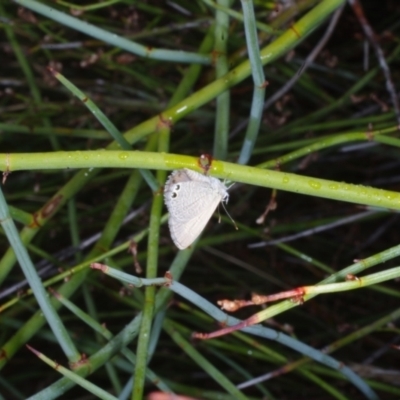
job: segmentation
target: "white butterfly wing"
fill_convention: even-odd
[[[181,250],[190,246],[202,232],[223,197],[221,193],[217,192],[210,186],[208,182],[185,182],[181,184],[178,196],[166,203],[170,213],[169,225],[171,236],[176,246]]]

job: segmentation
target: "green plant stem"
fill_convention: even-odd
[[[68,89],[72,93],[81,101],[103,126],[121,148],[125,150],[131,150],[131,146],[130,144],[119,131],[114,124],[110,121],[99,107],[84,93],[70,81],[61,74],[57,72],[53,72],[54,77]]]
[[[35,353],[38,357],[40,359],[48,365],[72,381],[81,386],[91,393],[96,396],[96,398],[107,400],[117,400],[116,396],[113,396],[98,386],[84,379],[70,370],[55,362],[50,359],[42,353],[37,352],[30,347],[28,347],[31,351]]]
[[[213,156],[224,161],[227,157],[228,151],[228,141],[230,110],[230,91],[227,90],[220,93],[216,100],[216,116],[214,136]],[[229,70],[227,50],[227,46],[229,37],[229,16],[223,11],[217,9],[215,13],[216,26],[215,27],[215,41],[214,52],[216,60],[215,62],[216,78],[218,79],[227,74]],[[219,5],[225,8],[229,8],[231,0],[217,0]]]
[[[108,341],[112,340],[114,336],[104,325],[99,323],[98,319],[92,318],[92,316],[86,313],[79,308],[72,302],[55,292],[55,295],[59,301],[75,315],[87,325],[96,332],[103,337]],[[155,374],[151,369],[147,368],[146,373],[147,379],[155,383],[156,386],[161,390],[168,393],[172,393],[171,390],[160,377]],[[133,351],[127,348],[120,352],[120,354],[129,360],[133,366],[136,362],[136,356]],[[137,281],[140,283],[140,280]]]
[[[8,41],[11,45],[18,62],[25,76],[27,82],[29,86],[30,92],[34,101],[35,105],[38,106],[43,103],[41,93],[38,87],[33,73],[31,67],[18,42],[14,31],[11,27],[4,23],[3,27],[7,36]],[[54,134],[50,134],[49,139],[53,149],[59,151],[60,147],[58,140]],[[42,122],[45,128],[50,129],[52,125],[48,118],[42,118]],[[5,15],[3,7],[0,2],[0,15]]]
[[[135,366],[133,375],[134,387],[132,394],[133,399],[141,400],[145,383],[145,376],[149,359],[149,343],[151,336],[151,326],[154,313],[155,291],[155,287],[147,287],[145,293],[145,301],[143,311],[143,319],[141,325],[137,349],[137,362]],[[148,245],[150,255],[147,260],[146,276],[149,278],[155,278],[157,274],[158,259],[159,237],[161,219],[162,203],[162,196],[160,191],[156,191],[153,201],[150,223],[150,231]],[[196,81],[201,71],[200,66],[196,65],[190,66],[181,82],[170,101],[169,106],[175,105],[185,97]],[[168,152],[170,139],[170,128],[168,124],[161,125],[157,136],[153,136],[152,139],[158,139],[158,149],[160,153]],[[206,52],[212,47],[212,39],[213,27],[211,27],[201,44],[199,51],[201,53]],[[157,178],[161,188],[166,178],[166,172],[160,169],[157,173]]]
[[[262,117],[266,83],[263,68],[261,61],[256,24],[256,19],[252,0],[241,0],[243,12],[247,46],[249,58],[252,68],[252,74],[254,86],[252,102],[249,121],[241,151],[238,161],[239,164],[247,164],[251,157],[260,128]]]
[[[194,109],[209,101],[222,91],[245,79],[250,73],[250,66],[249,62],[244,62],[225,76],[177,104],[161,116],[154,117],[126,133],[125,138],[132,144],[156,130],[160,120],[174,122],[182,118]],[[325,0],[313,9],[288,31],[261,52],[262,62],[265,64],[272,61],[296,45],[317,26],[333,11],[342,4],[345,0]],[[70,195],[74,194],[99,172],[88,169],[80,172],[58,192],[36,213],[38,225],[43,226],[49,220],[49,216],[43,218],[43,212],[51,203],[52,209],[51,217],[64,205]],[[6,252],[0,263],[0,284],[15,262],[14,254],[11,250]],[[38,231],[35,221],[31,225],[35,228],[25,227],[21,234],[21,238],[25,243],[29,243]],[[110,144],[109,149],[117,148],[117,144]],[[5,171],[7,171],[7,163],[5,163]],[[171,167],[178,165],[173,162]]]
[[[134,385],[132,395],[132,400],[141,400],[143,396],[148,358],[148,349],[151,332],[151,326],[154,314],[155,294],[155,286],[147,286],[145,292],[143,314],[140,329],[136,355],[137,359],[134,370]],[[148,253],[146,271],[146,276],[149,280],[157,276],[160,221],[163,203],[163,197],[161,191],[157,191],[154,196],[149,226]],[[165,178],[161,174],[160,178]]]
[[[140,327],[142,316],[141,312],[127,324],[125,328],[102,348],[88,359],[91,366],[91,370],[86,369],[82,369],[75,371],[81,376],[86,376],[90,373],[92,373],[115,355],[119,351],[130,344],[138,334]],[[31,397],[31,400],[40,400],[44,399],[49,400],[57,397],[75,385],[68,379],[63,378]],[[170,271],[173,278],[178,280],[183,272],[194,250],[194,248],[181,251],[178,253],[170,267]],[[155,306],[155,312],[164,307],[171,298],[171,291],[167,288],[162,288],[157,292]]]
[[[70,197],[76,193],[93,177],[100,171],[89,168],[79,172],[40,209],[34,215],[21,233],[21,238],[25,243],[29,243],[39,230],[38,228],[44,226],[48,221],[65,203]],[[86,258],[93,261],[109,247],[115,238],[123,219],[138,191],[140,182],[137,171],[134,171],[119,199],[115,208],[104,228],[101,236],[93,250]],[[29,319],[16,335],[11,338],[2,348],[8,356],[0,361],[1,369],[12,357],[20,346],[28,341],[45,322],[41,313],[37,313]],[[89,270],[78,274],[70,271],[65,274],[66,278],[70,278],[59,291],[66,297],[70,297],[84,281]],[[190,67],[177,92],[184,97],[191,88],[190,83],[194,83],[200,71],[200,67],[196,65]],[[0,264],[0,281],[6,277],[15,262],[15,254],[10,248],[3,257]],[[206,51],[211,44],[210,37],[211,28],[202,44],[201,51]],[[173,101],[179,101],[179,95],[173,96]],[[55,302],[54,307],[59,308],[59,303]],[[53,389],[48,390],[54,395]],[[183,256],[178,260],[185,260]]]
[[[207,103],[223,92],[247,78],[251,73],[251,65],[249,61],[245,61],[220,78],[216,80],[167,110],[163,112],[161,116],[154,117],[138,125],[126,133],[125,137],[131,144],[135,143],[152,132],[156,131],[157,127],[161,121],[169,121],[172,125],[196,109]],[[274,41],[263,49],[260,54],[262,64],[265,65],[270,63],[290,50],[297,45],[335,10],[343,4],[345,0],[323,0],[289,29]],[[114,144],[108,148],[115,149]]]
[[[377,399],[376,395],[349,367],[343,367],[340,362],[325,354],[301,342],[282,333],[277,334],[277,332],[261,325],[247,324],[242,329],[246,332],[251,334],[269,339],[274,340],[322,363],[341,372],[370,399]],[[236,325],[241,321],[226,314],[193,291],[178,282],[174,280],[168,285],[170,289],[189,301],[194,304],[217,321],[223,322],[228,326]],[[137,278],[133,276],[111,268],[108,268],[103,271],[108,275],[118,278],[128,283],[135,284]]]
[[[400,210],[400,193],[380,189],[304,176],[283,172],[269,170],[223,162],[214,160],[209,173],[218,177],[258,186],[266,187],[330,199],[391,209]],[[82,152],[19,154],[0,154],[0,170],[9,171],[29,169],[84,168],[107,167],[112,168],[143,168],[165,170],[187,167],[199,171],[198,159],[193,157],[159,153],[115,151],[90,151]]]
[[[15,253],[21,268],[33,292],[43,314],[52,331],[70,362],[77,362],[81,356],[77,350],[58,314],[54,308],[48,300],[48,296],[42,285],[41,281],[31,260],[28,253],[21,240],[15,225],[9,214],[8,207],[1,188],[0,189],[0,221],[9,242]]]
[[[221,2],[215,2],[211,0],[202,0],[203,2],[218,11],[224,12],[227,15],[239,21],[243,21],[244,17],[240,12],[236,11],[230,7],[230,4],[226,5],[225,5]],[[274,28],[270,26],[260,22],[256,21],[256,26],[259,30],[264,32],[268,34],[272,34],[277,33],[274,29]]]
[[[206,358],[201,355],[199,351],[194,348],[179,332],[175,324],[168,320],[164,320],[164,328],[174,341],[179,347],[181,349],[208,373],[212,379],[213,379],[220,385],[237,400],[245,400],[248,398],[230,382],[227,377],[211,364]]]
[[[198,63],[206,65],[210,64],[210,56],[186,52],[177,50],[156,49],[144,46],[124,38],[120,36],[97,27],[96,26],[80,20],[46,5],[33,0],[11,0],[14,2],[46,17],[51,20],[56,21],[77,31],[80,31],[90,36],[109,44],[126,50],[142,57],[171,62]]]

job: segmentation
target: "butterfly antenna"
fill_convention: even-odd
[[[230,219],[232,222],[236,230],[238,230],[239,229],[234,220],[229,213],[223,202],[221,202],[222,206],[224,209],[227,215]],[[219,216],[219,221],[220,223],[221,216]]]
[[[238,230],[239,229],[234,220],[229,213],[223,201],[219,204],[222,204],[223,207],[225,212],[229,218],[232,222],[236,230]],[[236,183],[225,179],[224,182],[225,185],[227,190],[228,190],[234,186],[235,184]],[[219,213],[219,224],[221,221],[221,216]],[[218,210],[219,212],[219,209]]]
[[[237,182],[233,182],[229,180],[224,180],[224,185],[225,185],[227,190],[231,189],[235,184]]]

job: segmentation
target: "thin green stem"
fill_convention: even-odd
[[[392,191],[310,177],[284,172],[275,171],[223,162],[214,160],[210,172],[217,177],[258,186],[277,189],[335,200],[399,210],[400,206],[400,193]],[[167,170],[179,167],[185,167],[199,170],[198,159],[193,157],[159,153],[143,152],[105,151],[87,151],[85,152],[43,153],[29,154],[0,154],[0,170],[10,171],[28,169],[67,168],[65,167],[86,168],[104,167],[125,168],[145,168],[163,170]]]
[[[107,362],[119,351],[123,348],[129,345],[138,334],[140,327],[142,316],[141,312],[127,324],[124,329],[97,352],[88,359],[92,369],[90,371],[85,368],[75,371],[81,376],[86,376],[96,370]],[[31,398],[33,400],[47,399],[48,400],[55,398],[73,387],[74,383],[67,379],[63,378],[41,391]],[[175,258],[169,269],[171,274],[174,279],[178,281],[194,251],[194,248],[179,252]],[[170,299],[172,294],[168,288],[164,287],[157,292],[154,311],[156,312],[165,306]]]
[[[230,91],[226,90],[219,94],[216,100],[216,116],[214,136],[213,156],[224,161],[227,157],[228,151],[228,140],[230,113]],[[226,75],[229,71],[227,47],[229,36],[229,16],[223,11],[217,9],[215,13],[215,18],[216,22],[215,29],[215,39],[214,52],[216,60],[215,62],[216,78],[218,79]],[[218,4],[225,8],[229,8],[231,0],[218,0]]]
[[[52,305],[38,275],[26,249],[21,240],[19,234],[13,221],[10,216],[5,198],[0,187],[0,221],[11,247],[15,253],[21,268],[30,286],[44,316],[52,331],[70,362],[77,362],[81,356],[77,350],[58,314]]]
[[[252,71],[253,83],[254,83],[252,103],[250,113],[250,117],[238,162],[238,164],[247,164],[252,154],[258,135],[262,118],[266,83],[263,68],[261,61],[256,24],[256,19],[252,0],[241,0],[243,12],[247,47]]]
[[[8,41],[11,45],[18,62],[25,76],[27,82],[29,86],[30,92],[34,101],[35,105],[38,106],[43,103],[42,97],[32,70],[30,64],[21,48],[17,39],[14,31],[11,27],[4,23],[3,27],[7,36]],[[50,134],[49,138],[53,149],[58,150],[60,149],[60,145],[58,140],[54,134]],[[50,129],[52,125],[48,118],[42,118],[42,120],[44,127]],[[0,14],[4,16],[5,14],[2,4],[0,4]]]
[[[208,373],[211,378],[212,378],[229,393],[233,396],[234,399],[241,400],[246,400],[247,398],[241,391],[237,389],[233,383],[220,371],[203,356],[195,347],[181,335],[178,330],[175,323],[168,320],[164,321],[164,328],[179,348],[181,349]]]
[[[12,0],[16,3],[42,15],[51,20],[59,22],[59,23],[109,44],[120,48],[142,57],[171,62],[198,63],[206,65],[210,64],[210,56],[192,53],[176,50],[156,49],[144,46],[124,38],[114,33],[112,33],[59,11],[42,3],[32,0]]]
[[[63,375],[69,379],[73,382],[81,386],[91,393],[96,396],[96,398],[107,400],[117,400],[116,396],[113,396],[106,391],[102,389],[98,386],[84,379],[78,375],[47,357],[43,353],[39,353],[29,346],[27,346],[31,351],[35,353],[38,357],[40,359],[57,371],[62,375]]]
[[[223,2],[215,2],[211,0],[202,0],[203,2],[213,8],[217,11],[220,11],[233,18],[239,21],[243,21],[245,19],[244,15],[230,7],[230,4],[226,5],[225,6]],[[260,22],[256,21],[256,26],[259,30],[264,32],[268,34],[274,34],[278,33],[273,27]]]

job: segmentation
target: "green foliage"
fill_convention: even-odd
[[[361,25],[350,7],[342,9],[345,0],[256,1],[128,2],[115,0],[74,5],[63,1],[15,0],[1,5],[0,165],[4,178],[0,193],[1,248],[0,269],[0,394],[7,399],[97,398],[152,399],[160,392],[202,399],[400,398],[399,350],[396,346],[399,292],[395,281],[400,275],[395,259],[400,251],[397,226],[400,197],[398,190],[399,121],[390,94],[390,82],[398,82],[399,34],[395,3],[364,4],[365,12],[377,35],[391,78],[372,54],[367,68],[363,68],[364,47]],[[214,153],[207,173],[233,182],[228,209],[240,229],[236,230],[222,212],[222,224],[213,217],[198,241],[189,248],[178,252],[170,239],[162,194],[168,171],[185,167],[201,171],[200,155]],[[261,310],[254,294],[274,295],[275,304]],[[252,305],[229,314],[215,305],[224,300],[222,306]],[[223,329],[211,340],[194,340],[193,332],[198,336]]]

